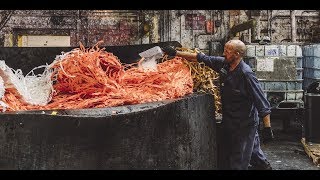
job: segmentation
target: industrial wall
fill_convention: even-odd
[[[147,10],[0,10],[0,46],[10,47],[11,46],[78,46],[80,42],[87,46],[92,46],[101,40],[105,41],[103,45],[117,45],[138,44],[155,43],[161,41],[178,41],[184,46],[190,48],[200,48],[205,52],[209,52],[209,45],[211,41],[224,43],[230,37],[237,36],[247,43],[256,42],[265,36],[269,36],[272,43],[296,42],[299,43],[318,42],[319,38],[319,11],[315,10],[159,10],[155,11]],[[253,18],[254,23],[251,23]]]

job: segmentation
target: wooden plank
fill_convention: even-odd
[[[313,162],[315,165],[319,165],[320,163],[320,144],[314,143],[307,143],[305,140],[305,138],[302,138],[301,141],[304,147],[305,152],[309,155],[308,156],[312,158]]]

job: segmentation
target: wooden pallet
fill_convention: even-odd
[[[320,165],[320,144],[318,143],[310,143],[305,141],[305,138],[302,138],[301,141],[304,147],[305,152],[309,155],[308,156],[312,158],[314,164],[318,166]]]

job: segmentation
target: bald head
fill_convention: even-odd
[[[227,46],[231,46],[234,51],[239,53],[242,56],[244,56],[246,51],[246,47],[244,43],[240,40],[229,40],[226,44]]]

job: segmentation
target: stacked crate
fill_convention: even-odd
[[[303,66],[304,70],[303,77],[304,80],[303,85],[303,89],[306,90],[310,84],[316,81],[320,81],[320,44],[310,44],[312,45],[307,45],[303,46],[302,50],[303,56]]]
[[[246,46],[247,48],[246,56],[244,60],[252,69],[256,74],[260,82],[262,88],[266,96],[270,102],[273,108],[281,108],[282,106],[285,108],[299,108],[303,107],[303,91],[302,86],[303,82],[302,71],[303,73],[302,62],[302,50],[300,45],[294,44],[270,44],[266,45],[254,44],[250,44]]]

